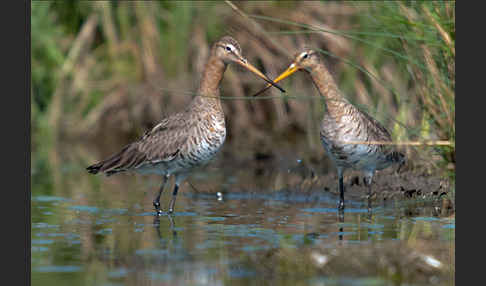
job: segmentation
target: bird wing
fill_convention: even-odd
[[[391,142],[392,138],[388,130],[378,121],[365,112],[362,111],[361,114],[363,118],[372,124],[365,124],[367,127],[370,141],[384,141]],[[399,161],[400,158],[403,157],[403,154],[399,153],[394,145],[378,145],[378,147],[384,155],[385,153],[387,157],[391,156],[391,158],[397,158],[390,161]]]
[[[162,162],[167,162],[173,160],[179,153],[185,144],[189,135],[190,121],[186,119],[186,114],[184,112],[174,114],[164,119],[157,125],[153,128],[145,133],[139,140],[127,145],[117,153],[100,162],[87,167],[88,172],[95,174],[99,172],[104,172],[107,176],[123,171],[139,168],[147,164],[156,164]]]
[[[164,119],[152,129],[148,131],[136,142],[137,152],[144,155],[145,159],[143,163],[148,163],[155,164],[161,162],[171,161],[176,157],[180,150],[187,140],[188,134],[189,124],[183,113],[176,113]]]
[[[371,124],[364,124],[368,127],[368,131],[370,135],[371,133],[372,140],[379,141],[391,141],[392,139],[390,134],[386,128],[378,121],[365,112],[360,110],[360,113],[365,121],[367,121]]]

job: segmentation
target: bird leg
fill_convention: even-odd
[[[173,213],[174,209],[174,207],[178,190],[179,186],[180,185],[176,182],[173,193],[171,201],[170,201],[168,213],[170,214]]]
[[[163,191],[166,183],[167,181],[167,176],[163,176],[163,181],[159,190],[158,194],[155,199],[154,198],[153,204],[157,213],[157,215],[161,215],[162,212],[160,208],[160,198]]]
[[[168,214],[172,214],[174,211],[174,207],[178,190],[180,185],[184,180],[187,177],[188,173],[178,173],[175,177],[175,184],[171,201],[170,200]]]
[[[369,174],[365,176],[363,181],[364,181],[365,186],[367,186],[368,190],[367,198],[368,206],[368,212],[370,215],[371,211],[371,201],[372,191],[371,187],[372,179],[372,173],[370,176]]]
[[[343,178],[343,174],[342,170],[338,170],[338,182],[340,194],[340,200],[339,200],[337,208],[340,210],[343,210],[344,208],[344,189]]]
[[[395,172],[396,176],[397,175],[401,172],[400,171],[405,164],[405,161],[401,161],[403,162],[400,162],[398,167]]]

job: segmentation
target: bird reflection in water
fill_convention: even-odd
[[[168,214],[167,216],[169,221],[170,226],[170,230],[172,230],[172,235],[174,242],[177,238],[177,233],[175,223],[175,221],[172,215]],[[161,234],[160,225],[160,216],[154,216],[154,218],[153,225],[156,231],[157,235],[160,241],[163,238]]]

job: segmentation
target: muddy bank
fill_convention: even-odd
[[[278,192],[282,196],[304,195],[308,201],[318,200],[319,196],[325,193],[334,195],[337,199],[339,193],[337,185],[337,176],[336,171],[329,159],[323,156],[318,159],[314,156],[306,154],[300,154],[291,150],[280,150],[276,153],[272,152],[242,152],[238,155],[228,153],[220,156],[201,171],[214,172],[210,180],[202,179],[196,175],[191,177],[185,188],[195,194],[202,193],[216,194],[218,191],[224,194],[239,193],[257,194]],[[454,188],[449,179],[436,174],[432,174],[405,166],[397,174],[395,166],[376,172],[373,181],[372,189],[373,193],[372,199],[375,206],[394,202],[403,203],[433,205],[437,215],[446,216],[454,214],[455,206]],[[347,170],[344,175],[345,193],[345,199],[365,203],[368,188],[364,186],[362,173],[352,170]]]
[[[376,173],[373,179],[372,191],[373,193],[372,198],[375,203],[385,203],[388,201],[404,201],[427,202],[435,205],[439,213],[447,212],[452,214],[455,208],[454,203],[454,195],[449,181],[436,175],[430,175],[412,171],[406,171],[397,173],[392,169],[387,169]],[[365,200],[367,193],[367,189],[363,183],[363,176],[358,172],[350,170],[344,179],[345,183],[345,198],[360,200]],[[330,173],[318,179],[325,190],[333,193],[338,194],[336,174]]]
[[[218,192],[224,195],[235,193],[244,193],[250,196],[262,194],[272,194],[283,197],[299,196],[307,201],[319,200],[323,196],[338,198],[337,178],[336,171],[332,163],[323,153],[321,146],[317,146],[318,153],[303,146],[304,142],[291,143],[279,142],[277,146],[261,145],[263,146],[226,144],[214,159],[205,166],[195,170],[181,186],[182,194],[194,195],[203,194],[215,196]],[[373,206],[381,206],[391,202],[419,206],[434,206],[436,215],[447,216],[454,214],[455,210],[454,186],[449,179],[437,173],[430,174],[408,163],[397,174],[395,166],[376,172],[373,181]],[[70,162],[78,167],[84,179],[93,178],[85,174],[85,166],[111,154],[118,146],[100,144],[85,148],[89,145],[71,145],[66,149],[66,145],[60,145],[53,154],[51,163],[60,168],[59,164]],[[358,203],[366,203],[367,189],[363,183],[363,176],[359,171],[347,170],[344,175],[345,199]],[[157,175],[141,176],[128,173],[118,175],[110,179],[101,180],[107,183],[118,181],[115,177],[126,182],[147,181],[153,182],[153,188],[142,188],[151,197],[157,190],[161,180]]]

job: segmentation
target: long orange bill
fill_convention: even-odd
[[[241,58],[236,62],[239,64],[255,74],[264,80],[269,83],[269,86],[273,86],[272,85],[277,88],[282,92],[285,92],[285,90],[267,77],[256,68],[247,61],[246,59]]]
[[[291,75],[297,71],[299,71],[298,70],[297,66],[293,63],[282,73],[275,79],[274,80],[275,83],[280,81]],[[267,90],[267,89],[272,85],[268,84],[261,90],[252,96],[257,96],[261,94]]]

